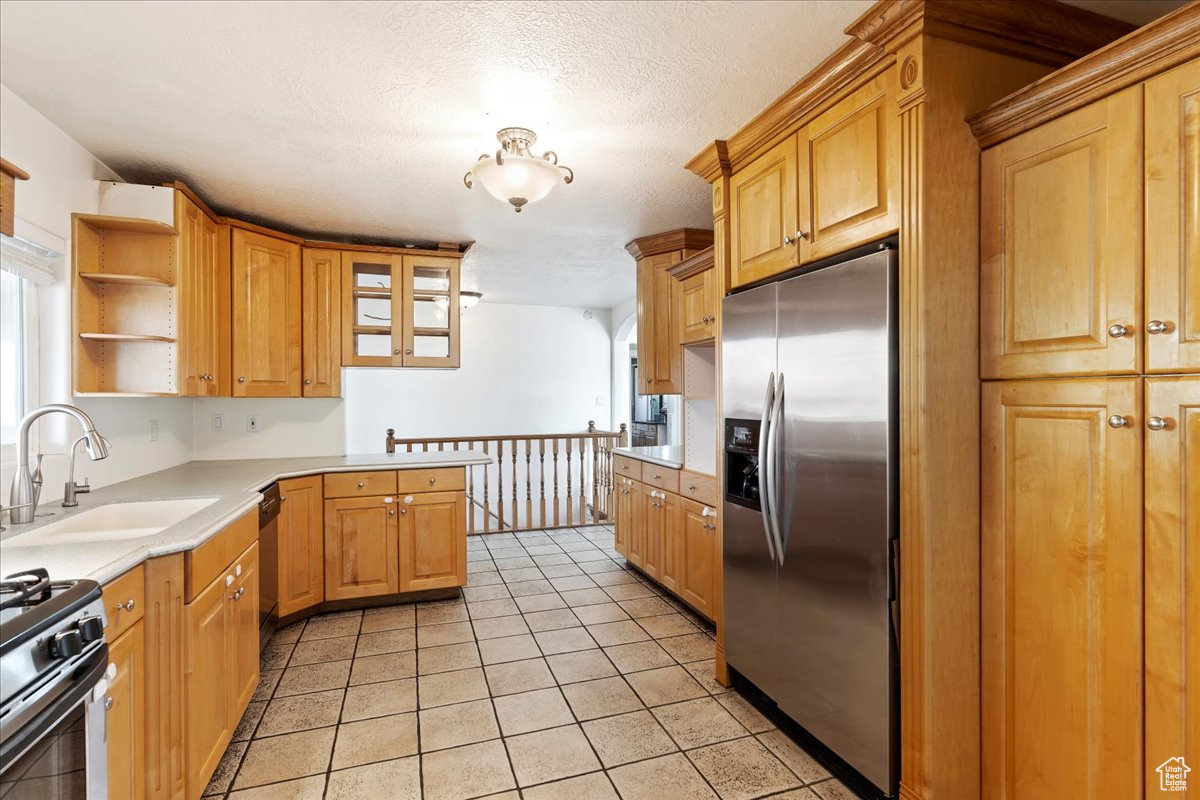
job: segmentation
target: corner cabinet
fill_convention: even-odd
[[[302,366],[302,314],[301,249],[298,243],[234,226],[231,231],[232,297],[232,394],[236,397],[300,397]]]
[[[342,271],[342,363],[348,366],[372,366],[457,368],[460,363],[460,256],[343,251],[341,255]]]

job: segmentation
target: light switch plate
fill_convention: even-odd
[[[246,426],[247,432],[256,433],[260,430],[259,426],[258,415],[252,415],[246,415]]]
[[[213,413],[211,416],[211,429],[214,431],[224,431],[224,425],[223,414],[217,413]]]

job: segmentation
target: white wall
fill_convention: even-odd
[[[585,319],[585,309],[482,303],[463,313],[461,367],[457,370],[405,370],[349,369],[344,372],[346,395],[346,441],[350,452],[379,452],[387,427],[395,427],[398,437],[541,433],[584,431],[590,419],[603,429],[609,418],[611,344],[606,311],[592,312],[592,319]]]
[[[104,461],[89,463],[82,454],[78,473],[90,477],[93,485],[104,485],[176,465],[192,458],[191,401],[172,399],[73,399],[71,396],[70,213],[97,211],[96,179],[117,179],[117,175],[6,87],[0,86],[0,154],[32,175],[30,180],[17,182],[15,235],[65,255],[56,266],[53,285],[39,287],[39,403],[64,402],[77,404],[93,417],[99,431],[112,441],[112,455]],[[79,433],[75,423],[62,415],[53,415],[40,425],[34,448],[45,453],[43,499],[60,499],[67,465],[66,449]],[[0,490],[6,502],[12,475],[12,459],[0,463]],[[150,419],[158,419],[159,439],[151,443],[148,432]]]
[[[609,310],[612,335],[611,370],[612,397],[611,404],[611,430],[619,430],[620,424],[630,424],[632,398],[630,388],[630,346],[636,344],[636,299],[631,299]]]

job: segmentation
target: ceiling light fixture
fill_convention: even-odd
[[[460,304],[460,308],[465,310],[474,306],[482,299],[482,293],[475,291],[460,291],[459,296]],[[449,298],[444,296],[437,296],[434,300],[435,304],[442,312],[449,308]]]
[[[559,180],[569,185],[575,178],[570,168],[558,165],[558,155],[550,150],[539,156],[534,156],[529,149],[536,141],[536,134],[527,128],[511,127],[498,130],[497,138],[501,146],[494,156],[483,154],[471,170],[464,175],[464,184],[471,189],[477,179],[493,197],[512,205],[518,214],[525,205],[538,201],[548,195]]]

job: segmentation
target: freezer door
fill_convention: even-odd
[[[776,591],[776,565],[769,551],[762,512],[726,501],[723,505],[723,577],[725,652],[727,662],[769,695],[777,690],[776,618],[778,610]],[[771,284],[728,297],[723,301],[722,372],[722,412],[725,418],[762,420],[767,386],[776,367],[776,305],[777,285]]]
[[[897,402],[893,308],[895,254],[890,249],[790,279],[779,285],[779,369],[786,383],[779,442],[780,478],[777,488],[783,555],[779,576],[779,644],[783,686],[777,699],[781,709],[887,794],[895,792],[897,776],[894,670],[889,601],[889,540],[894,531],[892,507],[896,483],[894,410]]]

